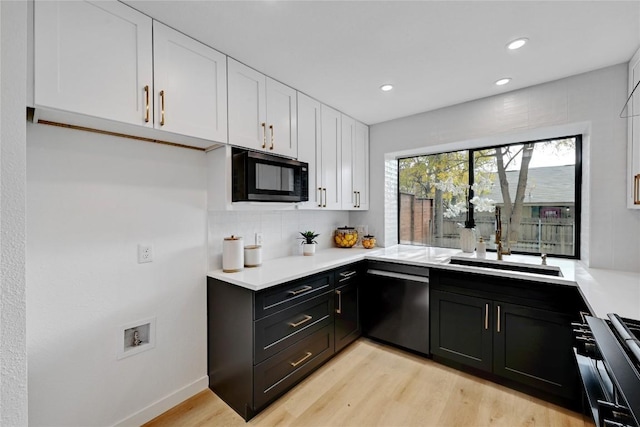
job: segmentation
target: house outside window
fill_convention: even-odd
[[[460,151],[402,158],[398,160],[399,215],[398,226],[399,244],[460,248],[459,232],[461,227],[474,228],[478,239],[481,235],[490,250],[496,248],[497,211],[499,212],[502,231],[502,245],[515,253],[536,254],[545,253],[560,257],[579,258],[581,162],[581,136],[572,136],[561,138]]]

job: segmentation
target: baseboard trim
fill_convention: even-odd
[[[177,405],[187,399],[204,390],[208,387],[208,376],[205,375],[197,380],[153,403],[139,411],[115,423],[113,427],[137,427],[149,421]]]

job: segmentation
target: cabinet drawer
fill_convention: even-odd
[[[333,283],[332,279],[333,273],[322,273],[312,277],[294,281],[256,293],[255,298],[255,315],[254,319],[257,320],[269,315],[285,309],[313,297],[326,292],[332,288]]]
[[[333,326],[329,325],[302,340],[273,357],[254,367],[254,409],[258,409],[284,392],[301,380],[327,359],[334,354],[334,341]]]
[[[272,356],[296,342],[333,322],[333,306],[334,300],[331,293],[325,293],[302,303],[256,321],[254,325],[254,335],[255,339],[254,352],[254,363],[256,364]]]

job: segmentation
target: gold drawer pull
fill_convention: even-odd
[[[322,207],[322,188],[320,187],[318,188],[319,192],[319,202],[318,207]]]
[[[497,309],[497,332],[500,333],[500,328],[501,330],[500,323],[500,307],[498,304]]]
[[[634,194],[633,196],[634,198],[634,204],[636,205],[640,205],[640,174],[634,176]]]
[[[268,149],[273,150],[274,148],[274,129],[273,125],[271,125],[269,126],[271,137],[270,144],[270,148]]]
[[[312,289],[314,287],[307,285],[299,289],[291,291],[288,291],[289,294],[293,296],[303,293]]]
[[[145,94],[145,122],[149,122],[150,118],[150,111],[149,92],[150,90],[148,85],[147,84],[144,88]]]
[[[323,188],[324,194],[324,202],[322,207],[326,207],[327,205],[326,206],[327,198],[327,192],[326,188]]]
[[[161,101],[161,115],[160,124],[162,127],[165,123],[165,91],[163,90],[162,89],[159,93]]]
[[[312,356],[312,353],[310,352],[306,352],[306,355],[297,361],[295,362],[290,362],[291,366],[294,367],[298,366],[298,365],[306,360]]]
[[[489,306],[488,302],[485,306],[485,330],[488,330],[488,318]]]
[[[263,130],[263,141],[262,148],[265,149],[266,147],[266,123],[262,121],[261,126]]]
[[[340,290],[336,290],[335,292],[338,297],[338,307],[336,310],[336,314],[341,314],[342,312],[342,303],[341,292]]]
[[[311,320],[313,316],[305,315],[303,319],[300,321],[296,323],[287,323],[292,327],[297,327]]]

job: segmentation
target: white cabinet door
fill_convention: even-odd
[[[341,113],[325,105],[321,105],[321,145],[317,152],[317,159],[320,159],[320,165],[317,162],[322,190],[322,204],[323,208],[338,210],[341,209],[341,155],[340,151],[341,145]]]
[[[296,91],[285,85],[267,77],[266,80],[266,101],[267,123],[269,132],[268,151],[277,154],[293,158],[297,157],[298,153],[297,130],[297,104]]]
[[[36,107],[45,107],[133,124],[152,127],[151,105],[146,103],[147,95],[152,93],[152,19],[119,2],[61,1],[36,1],[34,8],[35,28],[34,41],[35,53],[34,57],[35,73],[34,102]]]
[[[154,20],[153,26],[154,56],[155,114],[155,127],[166,131],[224,143],[227,143],[227,111],[226,56],[203,44]]]
[[[358,210],[369,210],[369,130],[368,126],[360,122],[355,122],[355,134],[352,165],[353,165],[353,189],[357,197],[356,204]]]
[[[354,183],[353,178],[353,155],[355,135],[355,120],[343,114],[341,117],[341,180],[342,194],[341,199],[342,209],[347,210],[351,210],[357,208],[357,196],[353,186]]]
[[[240,146],[256,150],[262,150],[267,149],[266,98],[266,77],[262,74],[230,58],[228,58],[228,110],[229,144]]]
[[[629,118],[628,135],[628,170],[627,174],[628,178],[627,204],[630,209],[640,209],[640,87],[637,88],[633,98],[629,101],[628,112],[632,117]],[[629,91],[633,90],[640,79],[640,50],[638,50],[629,63]]]
[[[309,201],[302,204],[301,207],[305,209],[317,209],[322,208],[320,198],[322,191],[322,186],[320,173],[321,167],[321,158],[317,158],[316,153],[321,150],[321,104],[317,101],[299,92],[297,93],[297,108],[298,160],[308,163],[309,167],[308,173],[309,195]]]

